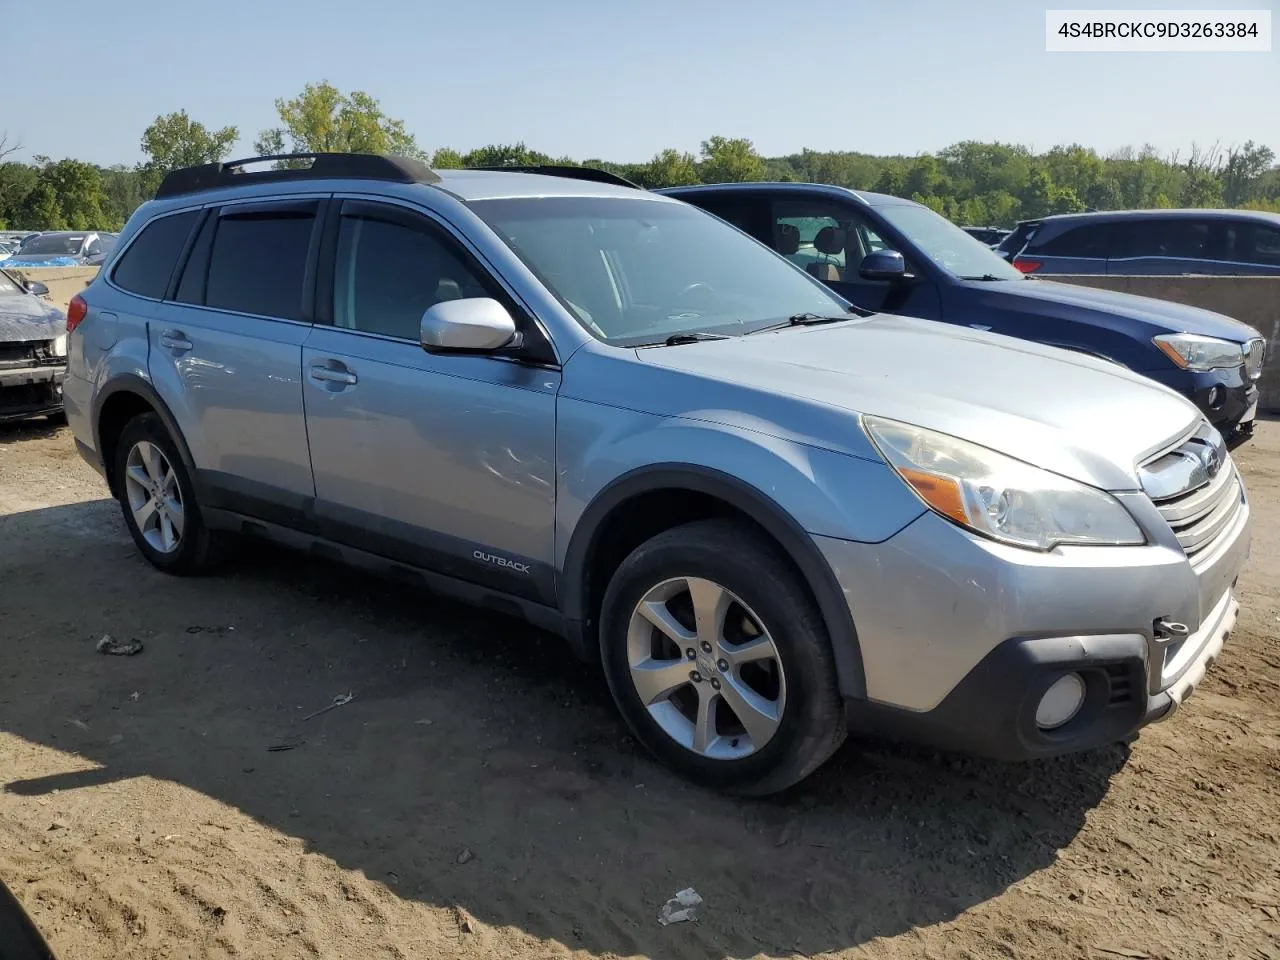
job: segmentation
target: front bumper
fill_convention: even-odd
[[[44,364],[0,369],[0,422],[26,419],[31,417],[60,413],[63,408],[62,390],[67,367],[65,363],[57,365]]]
[[[1259,391],[1256,381],[1250,380],[1241,367],[1199,373],[1181,370],[1162,371],[1145,374],[1178,391],[1191,400],[1210,422],[1232,445],[1247,438],[1252,430],[1258,407]]]
[[[883,544],[860,544],[815,537],[843,587],[857,633],[867,696],[847,700],[850,727],[1002,759],[1025,759],[1077,751],[1126,738],[1144,724],[1167,717],[1196,687],[1233,627],[1237,609],[1233,586],[1250,550],[1248,503],[1211,549],[1188,559],[1167,530],[1146,547],[1062,548],[1039,554],[977,538],[930,512]],[[1074,719],[1051,732],[1038,728],[1034,715],[1041,696],[1062,674],[1077,672],[1085,682],[1085,703]],[[1187,624],[1189,634],[1176,643],[1161,639],[1155,626],[1162,620]],[[1143,524],[1161,521],[1146,514]]]

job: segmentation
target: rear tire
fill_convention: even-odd
[[[616,703],[635,735],[652,753],[691,780],[709,788],[741,795],[766,795],[786,789],[812,773],[840,746],[847,732],[830,643],[823,620],[795,572],[773,543],[743,523],[718,519],[690,523],[659,534],[636,549],[619,566],[605,592],[600,621],[601,652],[606,678]]]
[[[117,444],[113,475],[126,526],[143,556],[160,571],[176,575],[189,575],[204,572],[212,568],[220,555],[223,537],[205,527],[193,485],[177,446],[158,415],[146,412],[126,423]]]

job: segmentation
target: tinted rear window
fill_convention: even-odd
[[[1027,252],[1045,256],[1051,256],[1085,258],[1104,258],[1108,255],[1107,244],[1110,228],[1109,224],[1086,224],[1068,228],[1062,232],[1050,237],[1045,238],[1045,232],[1041,231],[1035,242],[1028,245]]]
[[[161,217],[147,225],[125,252],[112,275],[113,283],[125,290],[143,296],[159,299],[164,297],[174,268],[198,216],[197,211]],[[108,249],[115,243],[104,238],[103,246]]]
[[[1010,254],[1017,254],[1034,236],[1041,225],[1039,222],[1018,224],[1013,231],[1000,242],[996,249],[1001,253]]]
[[[289,319],[302,319],[303,291],[314,213],[271,212],[224,215],[219,219],[210,254],[204,302],[207,306],[251,314]]]

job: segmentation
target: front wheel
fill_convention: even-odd
[[[764,795],[785,789],[811,773],[835,751],[845,737],[844,718],[828,636],[818,611],[796,575],[774,545],[747,525],[721,519],[691,523],[665,532],[641,545],[621,563],[606,591],[601,616],[602,657],[609,686],[622,713],[638,739],[657,756],[694,781],[713,788],[743,795]]]

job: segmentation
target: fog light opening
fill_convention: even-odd
[[[1221,385],[1216,385],[1209,390],[1208,399],[1208,404],[1211,409],[1217,410],[1224,404],[1226,397],[1226,393],[1225,388]]]
[[[1063,726],[1077,715],[1085,701],[1086,687],[1084,680],[1078,673],[1071,673],[1061,677],[1051,685],[1041,698],[1037,707],[1035,718],[1038,727],[1043,730],[1052,730]]]

